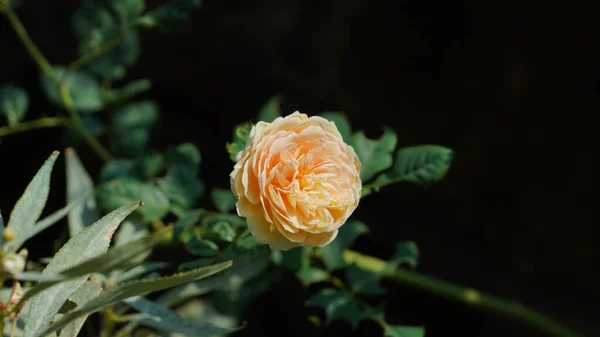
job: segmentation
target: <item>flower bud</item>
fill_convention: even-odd
[[[2,257],[2,270],[7,273],[14,275],[22,272],[25,268],[26,260],[24,256],[17,254],[11,253]]]

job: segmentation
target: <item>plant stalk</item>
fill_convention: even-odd
[[[66,126],[70,128],[71,124],[68,119],[61,117],[44,117],[46,118],[35,119],[37,120],[28,121],[16,124],[12,126],[6,126],[0,127],[0,137],[6,136],[31,130],[36,129],[57,127],[62,126]]]
[[[344,250],[343,255],[344,260],[349,263],[355,263],[362,269],[377,273],[382,273],[384,278],[412,288],[418,289],[434,295],[442,297],[471,306],[483,309],[515,319],[551,336],[560,337],[580,337],[582,336],[552,319],[518,302],[506,300],[494,295],[484,293],[478,290],[453,284],[412,270],[397,267],[391,268],[385,261],[350,250]]]

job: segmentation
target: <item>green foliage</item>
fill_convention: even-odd
[[[190,209],[204,193],[205,188],[203,183],[196,175],[193,169],[190,169],[184,166],[177,165],[168,167],[167,175],[164,177],[158,180],[158,185],[168,197],[173,206],[182,208],[183,209]]]
[[[15,242],[25,242],[24,238],[31,231],[37,220],[40,216],[46,204],[50,187],[50,179],[52,170],[60,152],[55,151],[45,162],[28,185],[23,194],[19,199],[12,210],[8,222],[7,227],[13,231],[16,237]],[[18,248],[18,244],[10,244],[14,247],[13,252]]]
[[[112,116],[113,128],[114,133],[112,147],[114,151],[126,155],[136,155],[145,151],[149,140],[150,131],[152,127],[158,119],[158,108],[155,103],[148,101],[133,103],[124,106],[115,111]]]
[[[168,213],[170,206],[168,197],[160,188],[153,184],[144,182],[133,178],[125,177],[119,177],[97,187],[97,198],[99,203],[104,210],[113,208],[117,205],[120,205],[132,202],[139,199],[144,200],[144,207],[139,209],[140,221],[145,224],[161,218]]]
[[[151,88],[151,81],[147,79],[139,79],[131,82],[121,88],[112,88],[108,90],[103,90],[101,93],[101,97],[106,106],[107,105],[114,106],[126,101],[131,98],[137,95],[147,91]]]
[[[122,300],[137,296],[141,296],[158,291],[194,281],[210,276],[230,267],[231,261],[211,266],[177,274],[167,277],[130,282],[105,291],[90,301],[66,314],[37,336],[43,336],[49,333],[59,330],[75,319],[98,311],[105,307],[112,305]]]
[[[211,198],[214,204],[218,211],[225,213],[232,211],[236,205],[237,199],[230,189],[222,189],[216,188],[211,191]]]
[[[415,242],[409,241],[403,242],[397,242],[396,245],[394,254],[389,262],[395,265],[408,264],[412,268],[416,268],[418,263],[419,253],[418,247]]]
[[[188,335],[192,335],[198,337],[206,337],[232,333],[240,329],[232,329],[218,326],[213,324],[208,321],[188,320],[180,316],[175,312],[168,308],[148,300],[142,297],[135,297],[123,301],[136,310],[142,313],[140,314],[129,315],[124,317],[125,320],[131,321],[167,332],[174,333],[180,333]]]
[[[199,0],[173,0],[165,5],[151,11],[150,11],[138,19],[136,23],[148,27],[157,27],[161,30],[166,31],[172,31],[184,21],[187,19],[188,13],[191,10],[200,7],[201,1]]]
[[[362,222],[355,220],[348,220],[340,229],[337,238],[321,250],[321,257],[327,269],[334,270],[342,268],[346,266],[346,263],[343,258],[343,251],[351,246],[355,239],[360,235],[368,232],[368,227]]]
[[[405,147],[398,150],[394,160],[394,165],[390,171],[382,174],[374,181],[373,185],[377,186],[387,184],[391,182],[405,181],[425,185],[429,185],[440,181],[446,174],[450,166],[453,156],[453,150],[437,145],[424,145],[420,146]]]
[[[277,95],[270,98],[261,108],[258,117],[258,121],[262,121],[270,123],[276,118],[281,116],[281,107],[280,109],[281,101],[281,97]]]
[[[425,337],[425,329],[422,327],[400,326],[398,325],[386,325],[384,328],[384,336],[387,337]]]
[[[72,210],[68,213],[68,223],[70,235],[72,237],[84,228],[90,225],[99,218],[94,191],[94,184],[92,179],[87,172],[76,153],[73,149],[67,149],[65,157],[66,164],[67,204],[72,203],[83,197],[86,198]]]
[[[346,143],[350,143],[352,139],[352,130],[351,125],[347,118],[345,114],[341,112],[325,112],[318,115],[330,121],[334,122],[338,130]]]
[[[227,144],[226,147],[232,161],[235,162],[237,161],[237,154],[243,150],[246,146],[250,133],[253,127],[253,123],[247,122],[249,123],[243,123],[235,127],[233,137],[233,142]]]
[[[219,253],[219,249],[218,245],[214,242],[209,240],[203,239],[201,234],[196,231],[186,231],[183,235],[183,241],[186,249],[191,253],[198,256],[205,257],[214,257]]]
[[[103,108],[103,103],[101,99],[101,93],[100,85],[94,77],[85,71],[72,71],[66,72],[66,67],[54,66],[52,77],[42,74],[41,81],[43,90],[50,101],[57,106],[63,108],[65,107],[59,88],[59,84],[63,82],[67,92],[72,101],[72,107],[77,110],[88,113],[95,112]]]
[[[378,173],[391,167],[392,165],[392,154],[396,146],[397,141],[397,137],[394,131],[386,127],[383,134],[379,139],[373,140],[367,138],[362,131],[356,132],[353,136],[350,144],[354,149],[362,164],[360,175],[362,181],[366,182],[373,178]]]
[[[308,301],[310,304],[322,307],[325,311],[327,317],[326,322],[328,323],[338,319],[348,320],[355,327],[364,317],[359,304],[347,291],[329,288],[326,288],[311,297]]]
[[[309,267],[301,269],[297,272],[297,276],[305,286],[324,281],[329,280],[330,276],[329,273],[321,269],[313,267]]]
[[[82,284],[72,295],[69,299],[71,301],[77,306],[81,306],[88,302],[92,299],[98,296],[102,290],[102,285],[98,282],[93,280],[89,280]],[[84,315],[74,320],[69,323],[62,329],[59,337],[77,337],[86,320],[89,315]]]
[[[107,215],[72,238],[65,244],[44,269],[43,274],[57,274],[82,262],[100,255],[108,249],[112,235],[122,221],[140,205],[135,203],[120,208]],[[84,275],[75,279],[64,281],[37,294],[31,301],[29,316],[38,318],[27,322],[24,333],[25,337],[44,335],[39,333],[46,329],[65,301],[79,286],[85,282],[88,276]]]
[[[112,10],[103,6],[101,1],[84,1],[83,6],[74,13],[72,20],[73,28],[78,38],[79,44],[78,50],[80,57],[91,53],[104,44],[112,42],[116,44],[112,49],[97,57],[88,64],[87,68],[96,75],[108,80],[119,80],[125,76],[127,68],[136,62],[140,51],[138,35],[129,31],[133,22],[142,12],[144,8],[144,1],[122,0],[112,0]]]
[[[380,279],[380,275],[361,269],[354,264],[352,264],[346,269],[348,284],[352,292],[359,294],[368,295],[380,295],[386,292],[385,291],[379,284]]]
[[[15,125],[25,117],[29,104],[29,99],[26,91],[19,87],[11,84],[7,84],[0,87],[0,113],[6,117],[9,125]]]

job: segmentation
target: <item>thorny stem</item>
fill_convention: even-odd
[[[493,312],[518,320],[552,336],[561,337],[579,337],[582,336],[550,318],[520,303],[506,300],[494,295],[484,293],[478,290],[457,285],[425,275],[412,270],[401,268],[390,268],[385,261],[350,250],[344,250],[343,255],[344,260],[349,263],[355,263],[364,270],[381,273],[384,278],[412,288],[418,289],[434,295]]]
[[[63,126],[67,126],[70,127],[71,125],[70,121],[66,118],[60,117],[46,117],[30,121],[24,122],[10,126],[6,126],[0,127],[0,137],[6,136],[35,129],[48,128]]]

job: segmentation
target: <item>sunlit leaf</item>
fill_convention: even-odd
[[[102,290],[101,285],[97,282],[89,280],[81,285],[73,294],[69,299],[78,306],[80,306],[88,302],[93,298],[99,295]],[[86,320],[88,316],[84,315],[72,321],[63,328],[60,333],[59,337],[77,337]]]
[[[396,325],[386,325],[384,328],[384,336],[387,337],[425,337],[425,328],[423,327],[402,326]]]
[[[196,8],[200,7],[201,0],[170,0],[167,4],[157,8],[148,12],[137,20],[137,23],[143,26],[150,27],[157,27],[164,31],[172,31],[188,18],[188,12]]]
[[[230,159],[234,162],[236,162],[238,153],[245,149],[249,136],[251,130],[254,124],[251,123],[243,123],[235,127],[232,141],[225,146],[230,156]]]
[[[123,220],[139,206],[139,201],[122,207],[105,216],[73,237],[60,249],[43,271],[44,274],[58,274],[85,261],[104,253],[108,248],[112,235]],[[86,281],[88,274],[68,281],[64,281],[35,295],[31,300],[29,317],[36,317],[35,321],[30,319],[25,326],[25,337],[38,336],[50,323],[65,301],[78,287]]]
[[[15,125],[25,117],[29,104],[29,99],[26,91],[19,87],[11,84],[7,84],[0,87],[0,113],[6,117],[9,125]]]
[[[143,314],[126,315],[124,319],[131,321],[163,331],[170,332],[181,333],[198,337],[208,337],[212,336],[232,333],[240,329],[234,329],[222,327],[213,324],[208,321],[200,320],[188,320],[180,316],[175,312],[168,308],[138,296],[123,301],[133,308]]]
[[[43,74],[41,80],[44,91],[49,100],[56,105],[64,108],[64,103],[59,90],[59,83],[64,82],[66,90],[72,101],[72,107],[76,110],[87,112],[94,112],[103,108],[103,103],[100,97],[100,85],[94,77],[82,70],[68,72],[65,76],[65,67],[55,66],[53,69],[53,79]]]
[[[86,194],[85,200],[69,212],[68,219],[69,230],[71,238],[85,227],[89,226],[99,218],[94,191],[94,184],[92,179],[87,172],[76,153],[73,149],[68,149],[65,153],[66,166],[67,200],[67,204],[77,200]]]
[[[343,251],[351,246],[356,238],[361,235],[368,232],[368,227],[362,222],[354,220],[348,220],[340,229],[338,235],[335,240],[326,246],[321,251],[321,257],[328,270],[333,270],[345,267],[346,263],[343,258]]]
[[[168,197],[164,194],[160,188],[150,183],[143,182],[132,178],[125,177],[121,177],[101,185],[97,189],[97,198],[101,206],[105,209],[115,208],[115,206],[125,204],[137,200],[143,200],[145,206],[138,211],[141,215],[141,223],[149,223],[154,220],[161,218],[167,214],[170,206]]]
[[[354,149],[362,165],[360,173],[361,180],[365,182],[373,178],[378,173],[391,167],[393,162],[392,154],[396,146],[397,141],[397,137],[394,131],[386,127],[383,134],[379,139],[373,140],[367,138],[362,131],[356,132],[353,136],[350,144]]]
[[[352,138],[352,130],[351,125],[347,118],[345,114],[341,112],[325,112],[318,115],[330,121],[334,122],[338,130],[342,136],[345,142],[349,143]]]
[[[188,272],[176,274],[168,277],[130,282],[105,291],[95,298],[65,315],[43,332],[36,336],[44,336],[48,333],[60,330],[70,322],[75,319],[84,315],[91,314],[125,299],[137,296],[142,296],[147,294],[205,278],[228,268],[231,266],[231,261],[226,262]]]
[[[225,213],[229,212],[234,209],[237,201],[237,199],[230,189],[225,189],[215,188],[211,190],[211,198],[217,209],[221,212]]]
[[[261,108],[258,117],[258,121],[262,121],[270,123],[271,122],[278,117],[281,116],[280,106],[281,102],[281,97],[277,95],[270,98]]]
[[[115,282],[120,283],[132,280],[154,271],[167,267],[169,263],[163,262],[146,262],[148,263],[143,263],[128,270],[124,272],[113,278]]]
[[[49,193],[51,173],[54,165],[59,154],[56,150],[45,162],[33,178],[26,188],[23,194],[16,203],[11,212],[7,227],[11,229],[16,236],[17,240],[21,237],[26,237],[29,233],[44,209]],[[19,240],[23,242],[26,240]]]

